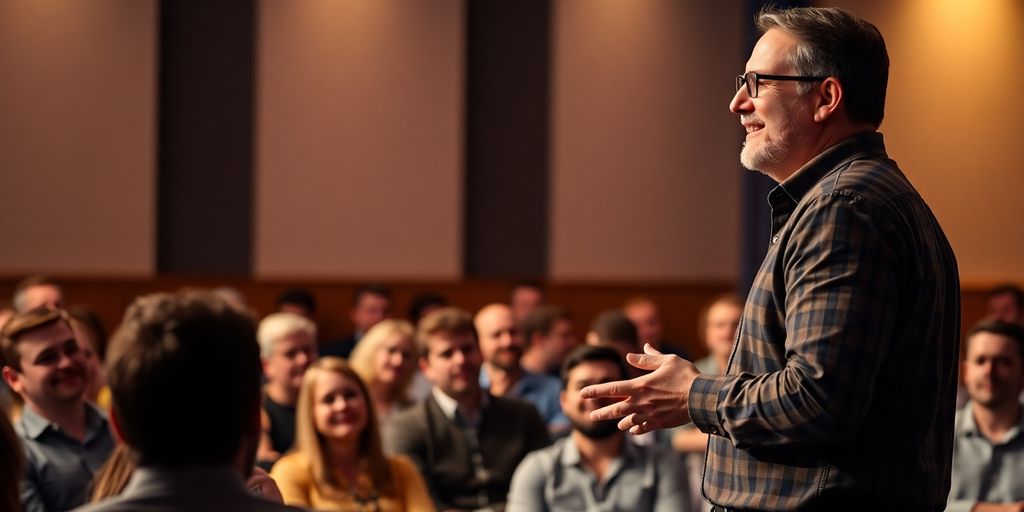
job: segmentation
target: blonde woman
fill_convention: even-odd
[[[392,512],[418,512],[435,510],[424,482],[411,462],[403,457],[388,457],[384,455],[373,401],[369,397],[367,388],[356,372],[340,358],[324,357],[310,367],[304,377],[298,403],[296,449],[275,463],[271,475],[279,487],[286,504],[322,510]]]
[[[380,425],[385,425],[393,412],[409,405],[411,401],[408,395],[411,382],[416,372],[414,332],[413,326],[408,321],[391,319],[382,321],[371,328],[355,347],[348,361],[351,367],[365,381],[371,399],[374,403]]]

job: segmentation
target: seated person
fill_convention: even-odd
[[[333,356],[348,358],[352,351],[369,329],[381,321],[390,317],[393,303],[392,291],[384,285],[376,284],[364,284],[357,287],[353,296],[349,317],[354,327],[354,332],[343,338],[322,344],[319,348],[319,356]]]
[[[670,451],[635,445],[617,426],[618,420],[591,421],[589,412],[614,402],[607,399],[581,399],[578,392],[586,385],[622,380],[628,376],[626,364],[617,351],[608,347],[584,346],[576,349],[567,356],[563,369],[561,403],[573,426],[571,434],[549,447],[531,453],[523,460],[513,476],[507,512],[568,511],[587,510],[645,512],[655,511],[676,512],[687,510],[688,494],[681,461]]]
[[[6,325],[0,337],[0,353],[3,359],[3,377],[12,390],[23,399],[24,406],[14,426],[24,448],[26,461],[21,499],[25,511],[67,510],[85,503],[90,481],[114,448],[114,442],[105,413],[83,399],[87,383],[87,365],[67,314],[61,310],[52,310],[44,306],[16,314]]]
[[[389,512],[409,511],[414,512],[435,510],[424,483],[413,464],[404,457],[388,457],[384,455],[373,402],[362,380],[342,359],[328,356],[321,359],[310,368],[305,377],[299,401],[297,446],[295,450],[281,458],[273,468],[271,475],[278,485],[286,504],[322,510],[369,510]]]
[[[276,312],[286,312],[298,314],[314,322],[317,310],[317,303],[314,295],[310,290],[303,288],[290,288],[280,293],[276,300]]]
[[[482,362],[470,313],[454,308],[443,308],[427,315],[421,322],[417,332],[417,342],[420,349],[419,367],[434,386],[426,401],[394,415],[387,429],[386,444],[393,452],[409,456],[419,469],[438,509],[478,510],[483,509],[501,510],[504,506],[513,471],[526,454],[549,444],[548,432],[536,409],[527,402],[510,398],[489,396],[479,385],[479,370]]]
[[[134,457],[120,460],[118,467],[132,475],[118,496],[78,510],[92,512],[122,512],[146,510],[198,510],[278,512],[299,510],[256,496],[263,492],[262,485],[246,482],[252,473],[260,431],[261,373],[255,323],[249,315],[211,292],[190,290],[172,294],[156,294],[140,297],[130,305],[108,349],[107,368],[113,402],[111,423]],[[116,493],[119,484],[112,481],[111,492]]]
[[[531,311],[520,324],[526,344],[526,348],[521,359],[521,364],[524,369],[536,373],[549,374],[557,378],[560,366],[566,354],[577,345],[570,313],[565,309],[557,306],[543,305]]]
[[[1005,284],[996,287],[990,290],[987,295],[987,318],[993,320],[1000,320],[1004,322],[1024,325],[1024,290],[1017,286],[1012,284]]]
[[[484,361],[480,375],[481,386],[494,396],[505,396],[522,399],[530,402],[534,405],[553,434],[565,432],[570,424],[562,412],[558,398],[561,386],[559,380],[549,375],[530,372],[522,368],[520,362],[524,349],[524,340],[514,321],[512,309],[504,304],[496,303],[483,307],[473,320],[479,339],[480,350]]]
[[[639,340],[638,332],[635,326],[621,310],[610,310],[601,313],[594,320],[586,337],[586,344],[594,346],[604,346],[616,350],[624,362],[628,353],[643,353],[643,348]],[[647,372],[632,366],[627,366],[629,379]]]
[[[393,413],[409,406],[413,403],[409,396],[410,385],[416,373],[414,329],[410,323],[403,320],[387,319],[372,327],[353,351],[348,362],[350,366],[360,377],[366,385],[380,424],[385,426]]]
[[[637,328],[641,348],[646,342],[664,354],[674,354],[688,360],[692,359],[684,349],[666,341],[663,334],[663,327],[658,306],[651,298],[644,296],[634,296],[626,301],[622,308],[625,314]]]
[[[967,338],[965,358],[961,368],[965,385],[970,398],[966,406],[958,410],[955,424],[951,487],[946,510],[953,512],[1018,510],[1024,510],[1024,411],[1018,397],[1024,388],[1024,329],[1017,324],[988,319],[973,328]]]
[[[296,405],[305,371],[316,358],[316,328],[312,321],[295,313],[281,312],[268,315],[259,324],[257,337],[260,347],[263,371],[266,381],[261,415],[263,432],[257,458],[262,467],[269,468],[277,458],[291,448],[295,434]]]

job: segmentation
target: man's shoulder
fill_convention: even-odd
[[[814,197],[833,195],[852,195],[861,200],[882,204],[902,195],[918,195],[916,190],[902,172],[894,161],[883,155],[867,155],[844,163],[833,170],[816,183],[810,195]]]
[[[179,494],[174,496],[148,496],[142,495],[120,496],[98,503],[77,508],[74,512],[166,512],[184,510],[216,510],[250,512],[295,512],[301,509],[269,501],[256,496],[240,495],[213,496],[207,495],[196,497]]]

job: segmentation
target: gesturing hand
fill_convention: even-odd
[[[692,382],[699,373],[693,364],[674,355],[663,355],[649,344],[644,344],[644,354],[627,354],[627,361],[630,365],[652,372],[632,379],[592,385],[580,390],[581,398],[599,398],[604,397],[623,398],[623,400],[593,411],[590,416],[593,421],[622,418],[618,425],[620,430],[627,430],[637,435],[658,429],[676,426],[690,422],[687,400]]]

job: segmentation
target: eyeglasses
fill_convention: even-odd
[[[736,91],[739,91],[745,83],[748,95],[752,98],[758,97],[758,91],[761,80],[770,80],[789,81],[812,82],[824,80],[826,77],[799,76],[791,75],[776,75],[762,74],[754,72],[747,72],[747,73],[736,76]]]

